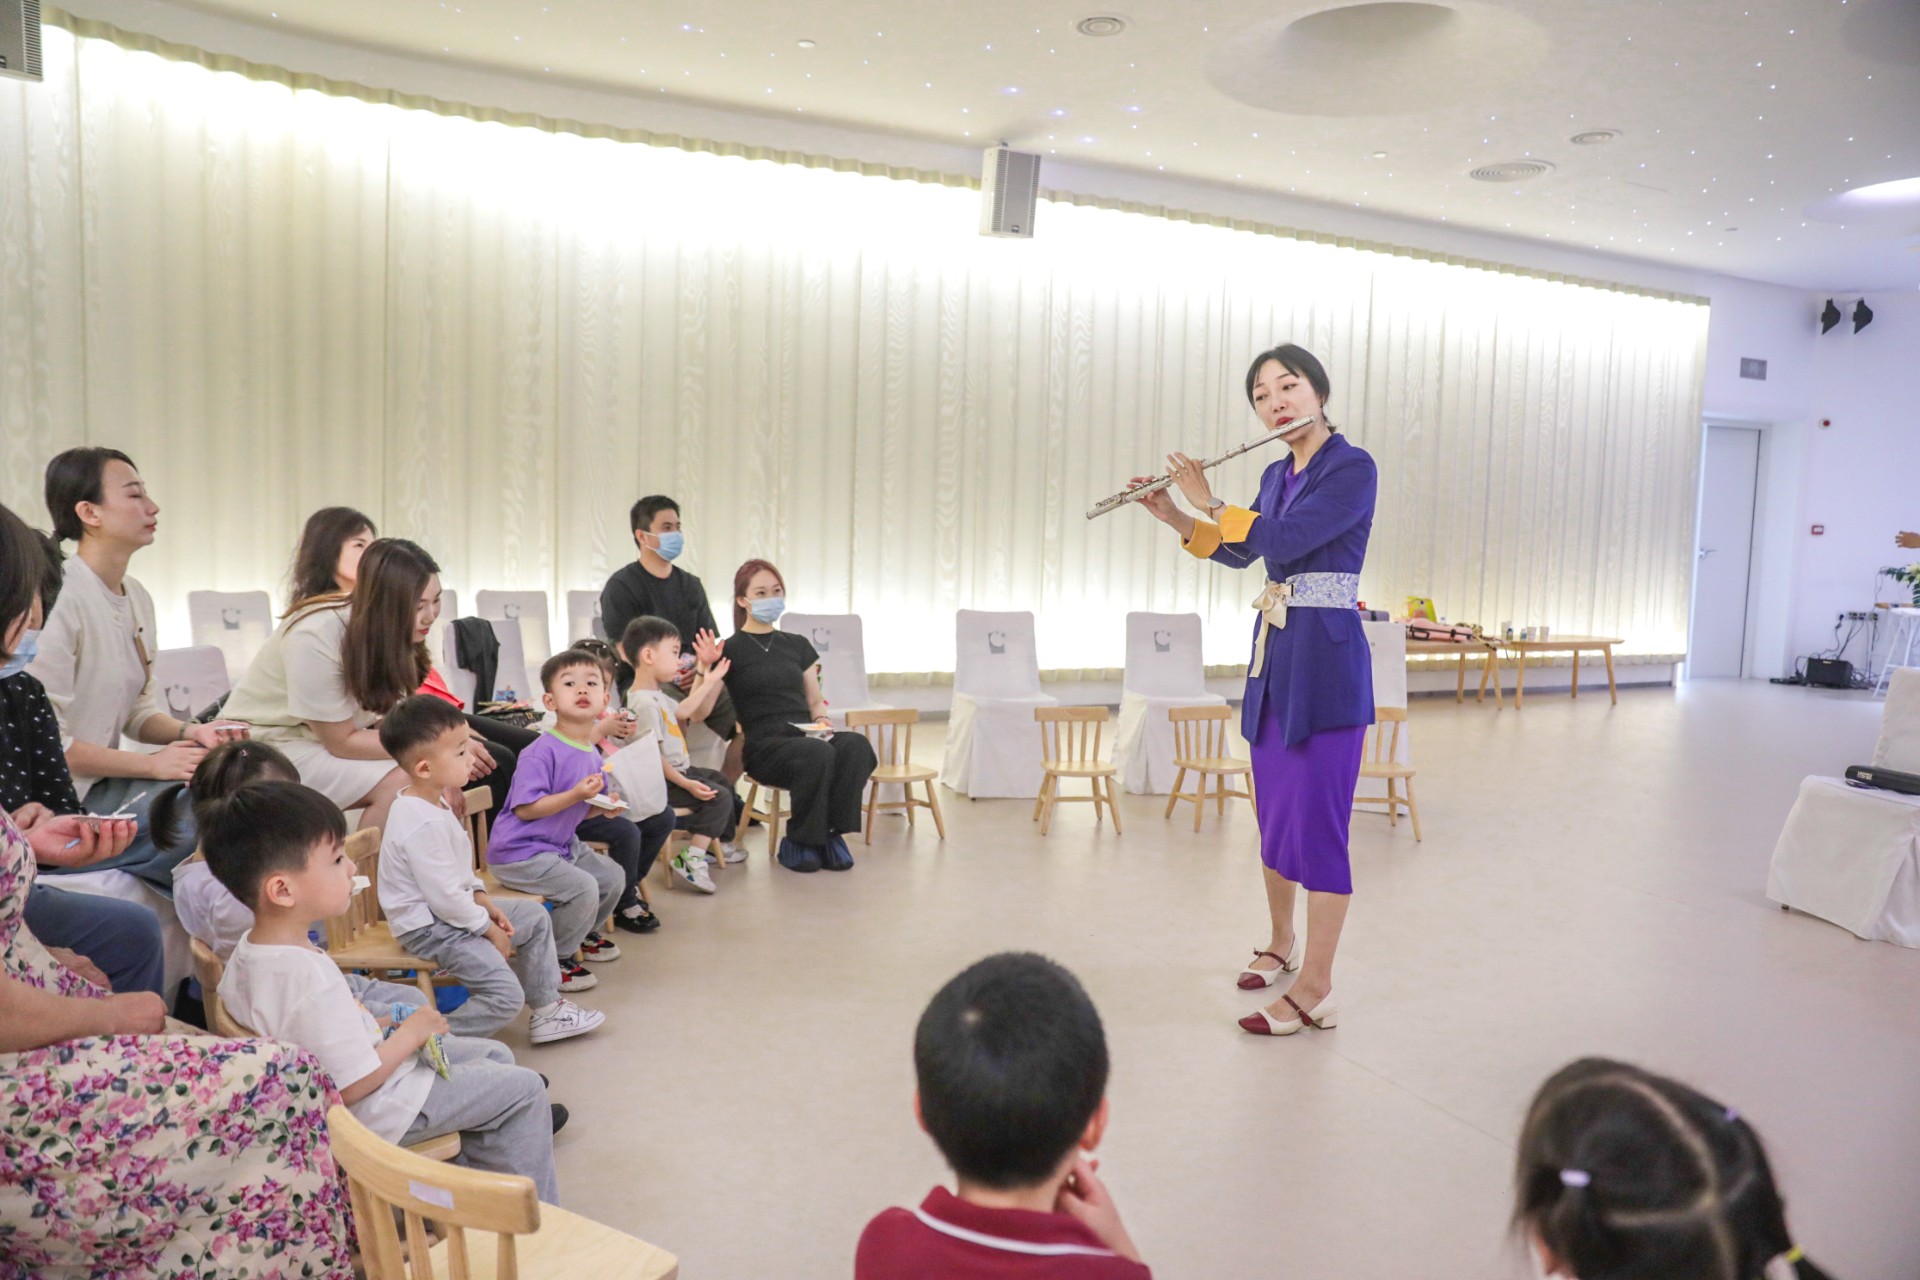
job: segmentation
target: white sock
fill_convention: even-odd
[[[561,1001],[557,1000],[542,1007],[532,1009],[532,1017],[536,1019],[552,1016],[561,1008]]]

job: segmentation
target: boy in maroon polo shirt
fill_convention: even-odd
[[[1063,968],[1039,955],[1006,953],[979,961],[941,988],[921,1018],[915,1036],[916,1116],[956,1173],[957,1193],[936,1187],[917,1209],[889,1208],[868,1224],[857,1248],[855,1280],[1000,1280],[1151,1280],[1090,1157],[1106,1130],[1108,1056],[1099,1015],[1077,980]]]

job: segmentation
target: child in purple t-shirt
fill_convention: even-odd
[[[580,822],[592,812],[587,800],[600,795],[606,786],[601,757],[590,745],[593,727],[607,707],[608,690],[601,662],[592,654],[569,649],[548,660],[541,669],[545,706],[555,714],[556,724],[520,755],[503,812],[491,833],[486,857],[497,879],[507,887],[542,896],[553,904],[552,927],[562,972],[561,991],[580,991],[597,984],[574,956],[597,963],[619,958],[619,949],[595,929],[612,912],[626,886],[625,875],[612,859],[583,845],[575,835]]]

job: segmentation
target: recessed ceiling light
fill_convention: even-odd
[[[1607,143],[1620,137],[1620,130],[1610,129],[1597,129],[1577,133],[1570,138],[1571,142],[1577,145],[1595,145]]]
[[[1126,30],[1128,23],[1124,18],[1112,15],[1095,15],[1083,19],[1076,23],[1076,29],[1083,35],[1094,37],[1108,37],[1120,34]]]
[[[816,47],[816,42],[811,39],[800,39],[797,43],[799,48],[804,49],[812,49]]]
[[[1371,158],[1375,160],[1383,160],[1388,157],[1388,153],[1383,150],[1378,150],[1371,153]]]

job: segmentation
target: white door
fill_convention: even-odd
[[[1698,530],[1697,560],[1688,662],[1688,678],[1739,678],[1743,673],[1759,452],[1760,430],[1752,428],[1710,425],[1707,429]]]

